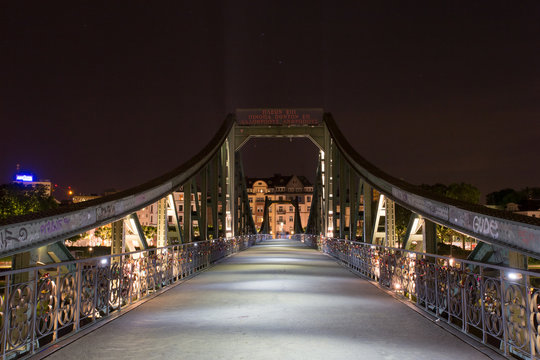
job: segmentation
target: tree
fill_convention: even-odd
[[[429,192],[450,198],[467,202],[475,204],[478,204],[480,200],[480,191],[473,185],[461,182],[463,183],[453,183],[448,186],[440,183],[433,185],[421,184],[420,188]]]
[[[479,189],[472,185],[468,184],[461,182],[463,183],[454,183],[449,185],[446,191],[446,196],[450,198],[467,202],[474,204],[478,204],[480,200],[480,193]]]
[[[539,199],[540,197],[540,188],[528,188],[528,187],[519,191],[509,188],[507,188],[487,194],[486,196],[487,204],[490,205],[495,205],[505,207],[509,203],[513,203],[521,205],[525,205],[528,200]]]
[[[102,239],[103,240],[108,240],[112,239],[112,229],[110,225],[104,225],[106,226],[99,227],[94,230],[94,236]]]
[[[0,219],[9,218],[7,217],[22,215],[35,212],[39,212],[57,208],[58,204],[52,196],[48,195],[44,186],[40,185],[33,187],[27,187],[22,184],[6,184],[4,185],[0,185]]]
[[[153,226],[144,226],[143,224],[142,228],[146,239],[152,239],[157,233],[157,228]]]
[[[65,242],[69,242],[69,246],[74,246],[74,245],[77,241],[86,237],[87,235],[86,231],[85,233],[79,234],[69,238],[65,240]]]
[[[395,210],[395,214],[396,234],[398,238],[399,243],[402,244],[404,239],[412,212],[404,207],[403,207],[396,203]]]

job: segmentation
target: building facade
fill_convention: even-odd
[[[247,178],[247,191],[252,214],[257,230],[260,230],[264,217],[265,196],[274,201],[290,201],[298,198],[299,209],[302,225],[302,229],[306,227],[310,212],[313,193],[313,186],[308,179],[303,176],[292,175],[283,177],[280,173],[273,176],[268,178]],[[295,210],[293,205],[288,203],[277,203],[271,205],[269,209],[269,216],[270,230],[272,234],[284,233],[289,234],[294,233],[294,224]]]

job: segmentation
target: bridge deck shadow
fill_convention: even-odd
[[[50,355],[47,359],[125,359],[397,359],[488,359],[485,355],[371,284],[353,274],[325,255],[291,240],[278,239],[266,241],[228,259],[64,347]]]

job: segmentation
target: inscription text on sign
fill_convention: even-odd
[[[270,108],[268,109],[237,109],[236,113],[238,125],[317,125],[322,122],[323,114],[323,110],[319,108],[297,109]]]

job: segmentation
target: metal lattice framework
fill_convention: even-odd
[[[538,351],[538,300],[540,292],[531,279],[535,274],[519,270],[520,281],[510,281],[504,276],[512,269],[430,255],[437,251],[436,223],[498,248],[505,249],[509,265],[520,268],[526,255],[540,258],[540,220],[436,196],[385,173],[361,157],[343,135],[330,114],[318,109],[286,110],[284,116],[271,118],[275,112],[262,109],[263,116],[249,120],[254,112],[239,110],[239,118],[232,114],[227,117],[212,140],[195,157],[171,171],[139,186],[109,196],[48,212],[6,219],[0,222],[0,257],[13,255],[21,268],[32,264],[19,261],[19,255],[47,246],[67,255],[63,240],[106,224],[112,224],[113,242],[111,255],[104,258],[66,262],[3,273],[4,281],[0,287],[0,341],[4,358],[29,353],[120,309],[222,257],[246,247],[265,235],[256,235],[238,150],[250,139],[256,137],[307,137],[319,148],[319,161],[309,219],[303,241],[317,241],[319,248],[341,260],[358,272],[410,297],[420,306],[475,336],[480,332],[482,342],[503,344],[505,354],[535,356]],[[422,223],[423,254],[397,249],[394,211],[397,204],[413,212],[406,237],[418,236],[418,223]],[[158,202],[158,249],[148,249],[135,211]],[[130,222],[139,234],[141,251],[124,254],[124,222]],[[183,217],[184,225],[181,229],[172,192],[184,191]],[[172,215],[179,243],[175,244],[168,237],[168,214]],[[194,242],[194,220],[199,224],[201,242]],[[201,199],[195,196],[195,212],[191,208],[191,194],[196,194],[200,188]],[[362,243],[351,241],[361,237]]]
[[[165,198],[174,191],[183,188],[185,193],[190,194],[195,183],[202,185],[203,199],[210,199],[214,237],[218,237],[220,227],[224,236],[247,232],[249,206],[241,206],[241,191],[237,186],[236,153],[251,137],[293,137],[302,136],[310,138],[320,149],[320,174],[317,178],[317,206],[312,207],[309,230],[325,234],[336,231],[339,237],[355,238],[361,198],[363,207],[363,239],[367,242],[377,242],[378,229],[374,228],[378,210],[393,208],[393,201],[425,219],[426,224],[437,223],[490,244],[535,257],[540,257],[540,219],[532,218],[461,202],[427,193],[414,186],[385,173],[368,162],[357,153],[343,135],[330,114],[320,111],[321,117],[304,125],[269,124],[237,122],[234,114],[229,115],[208,145],[194,158],[172,171],[142,185],[110,196],[79,204],[49,213],[37,214],[7,219],[0,223],[0,255],[5,256],[59,241],[99,226],[121,220],[148,205]],[[385,216],[386,229],[383,241],[391,246],[393,225],[391,216]],[[205,200],[200,206],[197,201],[198,219],[206,225],[207,214],[200,214],[201,210],[208,211]],[[192,226],[185,226],[182,233],[185,243],[193,238]],[[385,202],[378,205],[373,203],[373,188],[384,196]],[[183,217],[189,225],[192,221],[192,213],[187,210]],[[345,216],[348,211],[350,215],[350,226],[346,225]],[[204,226],[201,236],[206,239],[208,226]]]

